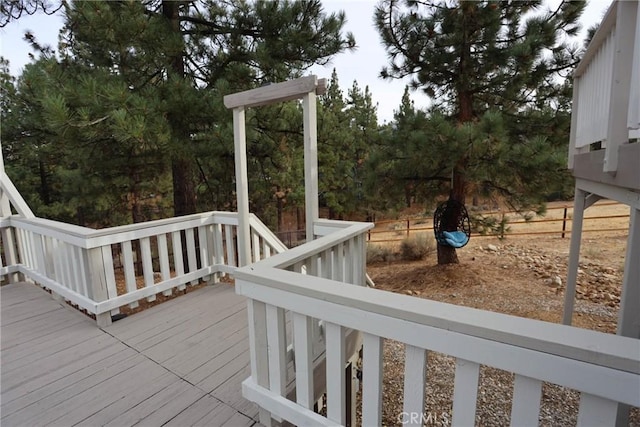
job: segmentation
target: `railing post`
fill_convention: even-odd
[[[233,109],[234,137],[235,159],[236,186],[238,221],[238,265],[241,267],[249,264],[251,259],[250,227],[249,220],[248,178],[247,171],[246,136],[244,107],[238,107]]]
[[[562,233],[561,237],[564,238],[565,238],[566,225],[567,215],[567,208],[565,205],[563,213]]]
[[[87,258],[88,268],[86,269],[87,273],[87,277],[89,296],[93,301],[98,302],[104,301],[108,299],[108,292],[107,281],[103,256],[103,252],[101,247],[86,249],[87,253]],[[98,327],[105,327],[111,325],[111,315],[109,311],[104,313],[96,313],[96,320]]]
[[[251,377],[256,384],[265,388],[270,388],[269,375],[269,365],[266,318],[266,304],[252,299],[247,299],[247,306],[250,352]],[[259,408],[259,419],[261,424],[267,427],[272,425],[271,415],[266,409]]]
[[[7,266],[14,266],[18,264],[18,258],[16,250],[16,240],[14,237],[15,229],[11,227],[7,227],[0,230],[0,234],[2,239],[2,245],[4,249],[5,259]],[[7,275],[8,281],[10,283],[16,283],[21,280],[20,273],[12,273]]]

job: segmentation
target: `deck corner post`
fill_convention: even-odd
[[[267,335],[267,311],[265,303],[251,299],[247,299],[247,312],[248,318],[249,340],[251,376],[256,384],[263,387],[268,388],[270,383],[269,374],[269,363]],[[271,413],[265,409],[259,408],[259,419],[261,424],[268,427],[273,425],[274,421],[271,416]]]
[[[102,249],[100,246],[96,248],[86,249],[88,261],[87,278],[87,290],[89,294],[88,297],[97,303],[108,299],[108,293]],[[102,328],[111,325],[111,315],[109,311],[102,313],[95,313],[98,327]]]
[[[16,240],[14,237],[15,229],[12,227],[8,227],[0,229],[0,236],[5,253],[5,261],[8,266],[13,266],[18,264],[18,258],[15,245]],[[21,273],[17,272],[15,273],[9,273],[7,276],[8,283],[17,283],[21,281]]]

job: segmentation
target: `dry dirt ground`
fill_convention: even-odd
[[[558,323],[561,321],[569,248],[569,234],[563,239],[559,235],[509,236],[503,240],[486,237],[473,238],[467,246],[458,250],[459,265],[438,266],[435,253],[429,254],[425,260],[412,262],[398,261],[368,265],[368,272],[378,288],[454,304]],[[627,233],[623,231],[585,233],[583,238],[574,319],[574,326],[615,334],[624,263]],[[509,373],[482,366],[478,397],[477,426],[508,426],[513,376]],[[450,357],[431,353],[429,357],[427,379],[427,414],[431,416],[431,425],[444,425],[451,420],[451,398],[455,361]],[[389,341],[385,343],[384,425],[399,425],[398,416],[402,411],[402,400],[404,349],[402,344]],[[551,384],[544,384],[540,419],[541,425],[552,426],[576,425],[579,397],[577,393]],[[605,220],[595,220],[585,223],[585,228],[628,228],[628,216]],[[587,211],[587,216],[624,215],[625,206],[594,206]],[[640,411],[634,407],[631,414],[631,425],[640,425]],[[531,230],[548,228],[549,223],[537,223],[526,226]]]

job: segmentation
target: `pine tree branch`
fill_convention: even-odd
[[[182,22],[188,22],[208,28],[210,31],[205,31],[201,29],[187,30],[182,30],[181,33],[188,35],[210,35],[208,36],[217,35],[230,34],[248,36],[256,38],[263,37],[263,34],[258,30],[239,27],[230,27],[222,26],[210,21],[204,19],[191,16],[180,16],[179,20]]]

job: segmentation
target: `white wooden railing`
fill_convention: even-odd
[[[443,353],[457,358],[453,402],[452,425],[467,426],[475,424],[479,370],[482,364],[515,373],[511,425],[538,425],[543,381],[581,391],[578,425],[615,425],[618,402],[640,407],[640,354],[637,340],[577,328],[446,304],[359,286],[347,286],[348,282],[362,284],[358,237],[365,229],[354,225],[293,249],[285,253],[236,271],[236,291],[248,298],[252,374],[243,384],[243,396],[261,406],[261,423],[268,425],[271,417],[286,420],[296,425],[344,425],[347,420],[345,392],[345,364],[349,356],[345,336],[347,331],[359,331],[364,335],[363,364],[362,425],[381,425],[383,398],[382,381],[385,362],[382,351],[384,338],[405,343],[404,409],[403,424],[423,424],[425,411],[426,357],[428,351]],[[326,345],[326,374],[320,380],[315,371],[313,326],[318,320],[324,323],[324,341]],[[314,412],[314,381],[326,381],[327,401],[327,417]],[[293,336],[294,367],[287,364],[287,335]],[[293,399],[285,386],[293,378],[297,394]],[[292,332],[287,333],[286,310],[291,313]]]
[[[186,216],[97,230],[44,219],[13,216],[3,219],[1,224],[3,248],[7,247],[13,238],[17,256],[9,257],[11,251],[3,250],[8,265],[2,266],[0,271],[3,275],[18,272],[56,294],[96,315],[100,326],[110,323],[110,316],[126,305],[135,308],[141,299],[155,300],[157,294],[170,295],[174,289],[181,290],[200,281],[217,281],[220,275],[233,273],[237,266],[237,250],[236,235],[238,222],[237,214],[225,212],[208,212]],[[250,219],[252,242],[252,261],[255,262],[287,249],[253,214]]]
[[[348,361],[354,362],[362,343],[362,335],[356,330],[345,330],[341,346],[343,354],[341,368],[342,375],[321,377],[314,381],[313,377],[327,364],[336,363],[331,357],[324,358],[326,348],[334,344],[328,337],[323,317],[299,319],[300,311],[287,305],[264,305],[259,298],[249,297],[248,306],[252,377],[255,384],[286,400],[286,396],[298,395],[298,401],[304,401],[307,408],[311,408],[327,387],[335,387],[334,381],[341,381],[340,386],[344,389],[346,380],[344,373]],[[320,219],[314,222],[313,228],[316,239],[235,272],[257,269],[278,273],[284,271],[294,275],[304,282],[308,279],[321,278],[334,281],[348,287],[365,287],[368,283],[366,271],[366,232],[374,226],[369,223],[347,222]],[[268,423],[272,414],[276,419],[289,418],[278,411],[272,411],[269,406],[259,405],[269,409],[270,415],[262,410],[260,415],[262,423]],[[305,372],[311,379],[301,387],[299,382],[299,372]],[[236,279],[236,291],[243,294],[245,289]],[[249,391],[245,390],[245,397],[260,403]],[[269,281],[270,277],[264,276],[262,280]]]
[[[640,9],[637,1],[620,1],[612,4],[574,73],[574,83],[571,139],[569,157],[569,167],[573,168],[573,155],[589,152],[591,144],[599,142],[605,150],[604,172],[616,172],[618,163],[618,148],[632,139],[640,137]]]

